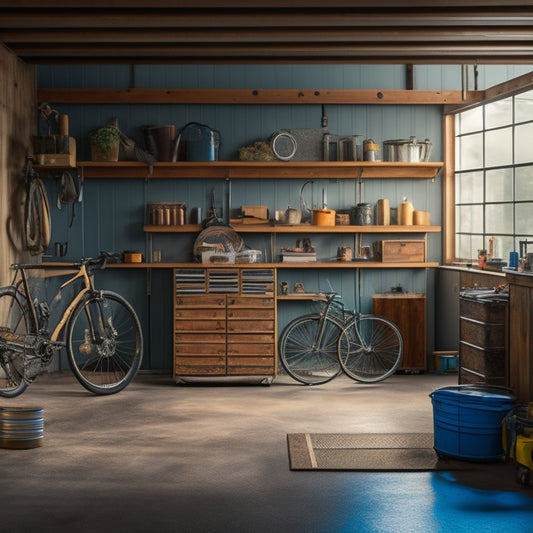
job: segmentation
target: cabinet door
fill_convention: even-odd
[[[228,295],[227,318],[227,375],[275,375],[276,360],[275,323],[275,302],[273,298],[246,296],[232,297]]]
[[[176,296],[174,315],[174,375],[192,376],[221,375],[226,375],[226,296],[221,296],[196,295],[194,296]]]
[[[407,293],[405,294],[382,294],[373,296],[373,310],[374,314],[388,318],[399,327],[403,340],[403,358],[399,369],[408,370],[425,370],[427,366],[426,345],[426,302],[425,295],[416,293]]]
[[[517,283],[511,282],[510,287],[509,314],[509,386],[514,392],[520,402],[528,402],[533,400],[533,281],[527,276],[513,276],[512,279],[517,279]]]

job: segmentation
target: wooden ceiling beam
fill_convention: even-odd
[[[468,91],[463,99],[462,91],[444,90],[395,90],[291,89],[133,89],[47,89],[43,88],[38,90],[38,100],[42,101],[65,104],[139,104],[236,104],[344,104],[417,105],[448,105],[480,102],[485,96],[484,91]]]
[[[87,46],[103,43],[111,46],[117,43],[136,45],[140,44],[177,43],[289,43],[315,43],[319,42],[336,43],[370,43],[377,39],[375,31],[369,30],[298,29],[292,30],[289,36],[284,30],[263,30],[257,29],[238,31],[223,29],[213,30],[209,29],[161,30],[116,29],[111,31],[100,29],[91,30],[88,34],[75,30],[0,30],[0,40],[10,46],[21,44],[54,44],[83,45]],[[498,30],[483,28],[451,31],[439,29],[396,30],[384,33],[379,36],[379,43],[409,43],[421,46],[426,43],[431,43],[478,42],[483,42],[486,47],[491,46],[491,41],[497,45],[503,40],[510,42],[517,41],[522,42],[531,31],[526,27],[513,27],[512,29]]]
[[[473,45],[444,43],[440,45],[428,43],[424,48],[414,45],[410,46],[403,43],[392,43],[388,46],[378,43],[356,45],[344,44],[335,45],[331,43],[324,44],[312,43],[308,44],[280,43],[265,45],[259,45],[251,43],[234,44],[198,45],[182,46],[165,43],[159,46],[153,45],[129,45],[119,46],[115,42],[111,45],[71,45],[67,47],[61,44],[37,45],[19,45],[11,49],[21,56],[58,58],[111,57],[116,59],[125,58],[176,58],[208,58],[219,59],[223,57],[230,58],[262,57],[266,59],[332,58],[370,61],[374,58],[389,58],[406,62],[406,58],[419,60],[428,59],[462,58],[466,61],[486,58],[519,57],[533,61],[533,42],[529,46],[495,43]]]
[[[403,12],[391,13],[386,11],[364,12],[342,12],[330,10],[318,12],[286,12],[256,11],[231,13],[226,10],[219,10],[208,15],[204,12],[189,13],[178,10],[163,12],[153,9],[145,12],[118,10],[114,12],[94,10],[79,12],[73,10],[53,12],[28,11],[13,8],[0,12],[0,27],[4,29],[38,29],[42,28],[55,29],[81,28],[90,29],[106,28],[110,29],[129,28],[171,28],[175,29],[196,27],[211,28],[303,28],[307,27],[320,28],[326,27],[343,28],[372,28],[382,31],[389,28],[412,27],[439,27],[464,28],[480,26],[510,27],[533,23],[533,14],[530,9],[513,12],[510,8],[483,14],[478,11],[453,13],[448,11],[427,13],[413,12]]]
[[[111,9],[140,9],[144,8],[165,9],[176,7],[176,0],[112,0],[77,0],[75,4],[70,0],[17,0],[17,7],[28,9],[51,8],[68,8],[74,11],[89,8],[106,10]],[[471,8],[522,7],[531,5],[530,0],[433,0],[429,3],[425,0],[402,0],[400,7],[407,9],[415,8],[425,10],[432,7],[457,8]],[[340,8],[365,9],[369,7],[368,0],[291,0],[290,6],[298,8],[317,9],[323,8],[334,9]],[[233,10],[238,9],[263,8],[283,10],[287,8],[287,0],[262,0],[259,5],[250,0],[224,0],[224,8]],[[213,9],[220,8],[220,0],[180,0],[179,5],[181,9]],[[379,8],[399,8],[399,0],[380,0]],[[0,7],[13,7],[13,0],[0,0]]]
[[[530,1],[512,0],[497,2],[490,0],[414,0],[402,2],[383,0],[377,6],[369,5],[367,0],[263,0],[259,3],[248,0],[227,0],[223,3],[215,0],[108,0],[79,0],[75,3],[64,0],[16,0],[0,0],[0,40],[24,61],[38,63],[58,63],[117,62],[121,63],[162,62],[314,62],[465,63],[482,62],[533,63],[533,14]]]

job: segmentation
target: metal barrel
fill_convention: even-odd
[[[19,449],[23,449],[34,448],[42,446],[44,434],[44,424],[43,409],[39,407],[15,407],[0,407],[0,447],[4,448]]]

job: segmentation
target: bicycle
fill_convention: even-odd
[[[323,384],[329,382],[342,372],[358,382],[372,383],[384,380],[395,372],[401,361],[403,350],[403,339],[397,326],[386,318],[370,314],[365,314],[355,311],[346,311],[339,295],[333,291],[325,295],[325,302],[320,312],[300,316],[289,322],[280,335],[279,346],[279,356],[283,367],[292,378],[301,383],[309,385]]]
[[[100,395],[114,394],[124,389],[134,378],[140,367],[143,354],[143,336],[139,319],[132,306],[119,294],[109,291],[96,289],[94,285],[94,271],[105,268],[108,261],[115,259],[114,255],[102,251],[98,258],[86,258],[68,268],[76,268],[75,274],[61,285],[57,297],[61,298],[63,289],[79,280],[81,286],[67,304],[53,331],[49,331],[50,308],[46,301],[40,302],[31,295],[28,271],[32,269],[42,269],[44,265],[31,265],[17,264],[10,266],[15,272],[11,285],[0,289],[0,396],[10,398],[22,394],[30,383],[49,365],[55,353],[65,347],[70,368],[81,385],[91,392]]]

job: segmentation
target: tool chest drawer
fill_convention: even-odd
[[[497,295],[487,292],[490,297],[483,297],[484,290],[464,290],[460,296],[459,306],[460,312],[459,384],[479,383],[506,386],[508,380],[506,339],[508,298],[505,294]]]
[[[178,380],[189,377],[246,376],[261,376],[274,377],[276,373],[277,350],[276,345],[276,305],[274,295],[256,294],[214,294],[205,292],[197,294],[180,294],[184,287],[178,281],[188,280],[182,268],[175,277],[174,318],[174,378]],[[237,280],[243,276],[239,269],[234,269]]]

